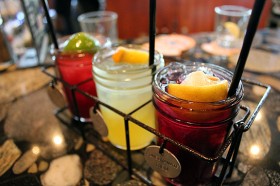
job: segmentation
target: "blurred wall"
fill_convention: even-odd
[[[191,33],[213,31],[214,27],[214,7],[222,5],[241,5],[252,9],[255,0],[157,0],[156,20],[157,34],[164,33],[171,33],[173,32],[186,34]],[[122,39],[130,39],[146,35],[148,35],[149,25],[149,0],[106,0],[106,10],[109,10],[117,12],[119,16],[118,23],[119,37]],[[267,0],[265,5],[259,25],[259,29],[267,26],[272,4],[272,0]]]

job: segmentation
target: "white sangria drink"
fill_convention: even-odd
[[[153,75],[152,67],[149,67],[149,53],[137,46],[133,45],[128,45],[124,47],[120,47],[106,48],[99,51],[95,56],[93,63],[93,72],[97,91],[98,99],[103,102],[126,114],[130,114],[135,119],[153,128],[155,127],[154,108],[152,102],[148,102],[152,99],[152,88],[151,84]],[[125,121],[124,117],[109,109],[104,106],[100,105],[102,115],[108,128],[108,137],[111,143],[115,146],[122,149],[126,149]],[[135,150],[143,148],[150,144],[154,137],[154,135],[148,131],[129,121],[130,147],[131,150]],[[155,54],[154,66],[157,69],[164,66],[163,56],[158,53]]]

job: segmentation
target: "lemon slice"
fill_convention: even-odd
[[[189,74],[187,78],[180,84],[169,84],[168,87],[168,93],[178,98],[180,98],[186,100],[198,102],[213,102],[222,100],[226,99],[228,91],[228,84],[227,80],[222,80],[222,82],[219,78],[211,76],[205,74],[201,71],[197,71]]]
[[[225,21],[224,26],[228,31],[228,32],[236,38],[238,38],[240,35],[240,30],[237,24],[233,22],[226,22]]]
[[[113,55],[112,57],[114,62],[119,63],[121,62],[133,64],[147,64],[149,60],[149,53],[146,51],[134,49],[131,49],[123,47],[118,47],[116,51]]]

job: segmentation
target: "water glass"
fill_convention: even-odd
[[[251,9],[246,8],[241,6],[226,5],[222,5],[224,6],[215,7],[215,29],[217,36],[217,42],[219,46],[227,48],[240,48],[242,45],[245,34],[247,27],[248,22],[251,14]]]
[[[93,35],[101,40],[105,40],[109,39],[113,44],[118,42],[118,30],[117,23],[118,17],[117,13],[110,11],[97,11],[93,12],[90,12],[82,14],[78,17],[78,21],[80,25],[82,31]]]

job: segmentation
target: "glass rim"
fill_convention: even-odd
[[[94,80],[97,84],[98,82],[98,85],[104,87],[102,88],[106,87],[104,88],[109,89],[112,91],[112,90],[119,91],[135,90],[150,87],[148,86],[152,86],[152,84],[148,82],[149,83],[143,84],[142,84],[139,86],[130,86],[123,88],[125,87],[121,87],[111,86],[113,85],[109,86],[105,83],[104,83],[96,78],[96,76],[94,73],[93,78],[94,76]],[[128,83],[128,81],[123,81],[123,83]]]
[[[64,52],[60,49],[56,49],[55,51],[54,49],[55,62],[57,65],[61,66],[78,66],[82,65],[85,66],[92,65],[92,60],[87,61],[71,62],[60,62],[57,60],[58,58],[71,59],[81,59],[87,55],[88,57],[88,55],[93,57],[95,55],[92,53],[84,51],[71,52]],[[61,55],[59,56],[61,57],[57,57],[57,54]]]
[[[155,75],[153,79],[153,91],[158,91],[162,94],[163,94],[165,98],[169,98],[168,99],[181,104],[179,105],[185,104],[199,104],[221,106],[225,105],[225,107],[222,107],[222,109],[236,102],[238,102],[242,99],[243,95],[244,94],[242,81],[240,81],[237,91],[234,95],[223,100],[211,102],[201,102],[186,100],[179,98],[176,97],[172,95],[161,89],[159,85],[157,80],[160,73],[161,72],[169,67],[172,63],[176,63],[181,64],[183,63],[175,62],[171,62],[171,63],[158,71]],[[196,66],[196,64],[200,64],[212,67],[225,71],[230,74],[233,75],[233,73],[225,68],[218,66],[219,65],[197,62],[191,62],[193,63],[189,64],[184,63],[184,65],[191,66]],[[172,106],[176,106],[177,107],[178,105],[172,104]],[[159,96],[162,97],[163,97],[163,96]]]
[[[215,12],[218,14],[231,16],[238,17],[247,16],[251,15],[252,9],[247,8],[242,6],[230,5],[225,5],[221,6],[215,7]]]
[[[101,22],[115,20],[118,18],[118,14],[116,12],[110,11],[95,11],[93,12],[84,13],[80,15],[79,15],[77,19],[80,23],[84,23]],[[100,19],[101,17],[102,19],[102,20]]]
[[[121,78],[115,78],[115,77],[114,78],[112,77],[112,78],[110,78],[103,76],[97,73],[96,73],[96,71],[94,71],[94,67],[93,67],[93,73],[94,73],[94,76],[100,77],[98,77],[104,80],[115,82],[117,81],[117,82],[129,82],[135,80],[143,79],[144,78],[147,77],[146,73],[145,72],[149,73],[149,77],[152,77],[155,74],[155,72],[152,72],[153,66],[150,67],[149,65],[148,68],[142,69],[143,70],[131,71],[131,73],[122,73],[122,75],[126,74],[126,75],[129,75],[132,74],[133,75],[133,74],[137,74],[137,73],[143,73],[143,76],[138,76],[134,78],[125,78],[125,79],[121,79]],[[110,75],[115,75],[118,76],[119,75],[118,73],[110,73]],[[151,73],[149,73],[150,71]]]
[[[234,112],[231,116],[226,119],[218,121],[208,122],[202,122],[186,121],[181,119],[175,118],[172,116],[168,116],[170,120],[176,121],[175,125],[187,127],[185,126],[198,127],[208,128],[217,127],[222,124],[224,124],[225,125],[227,121],[230,121],[235,118],[238,114],[239,108],[238,111]],[[152,99],[153,104],[156,110],[162,114],[164,115],[168,114],[161,108],[156,104],[154,99]],[[228,107],[222,107],[218,109],[206,110],[210,112],[212,111],[216,111],[223,110]],[[197,112],[200,110],[191,110]],[[201,112],[204,112],[204,110],[201,110]],[[162,101],[161,99],[160,101]]]
[[[96,68],[104,72],[110,73],[111,75],[126,74],[130,74],[143,73],[147,71],[151,71],[151,75],[155,74],[152,71],[154,67],[156,67],[161,64],[161,60],[165,60],[163,59],[163,55],[160,52],[155,50],[154,56],[158,58],[156,63],[149,65],[149,63],[145,64],[129,64],[121,63],[119,64],[120,68],[122,66],[125,68],[117,69],[112,69],[114,70],[101,68],[100,69],[99,65],[103,66],[100,64],[103,63],[104,60],[102,60],[102,62],[98,62],[98,59],[103,59],[103,58],[102,54],[105,52],[111,52],[111,53],[121,46],[129,48],[136,48],[145,51],[149,52],[150,51],[144,48],[141,48],[141,45],[135,44],[118,44],[120,45],[116,45],[109,47],[104,47],[102,48],[94,55],[92,63],[93,65],[93,72],[95,67]],[[111,55],[112,54],[104,56],[104,58],[110,57]],[[136,67],[138,68],[129,68],[132,66]],[[156,60],[156,59],[157,58],[153,59]],[[99,76],[102,77],[104,76]]]

